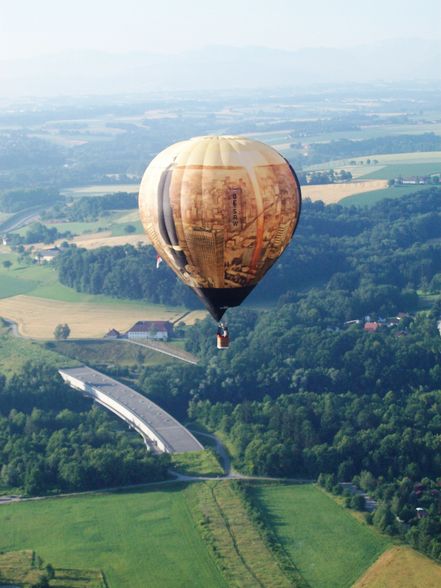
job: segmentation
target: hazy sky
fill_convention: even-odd
[[[0,0],[0,59],[31,56],[71,49],[92,49],[116,52],[140,51],[173,53],[214,44],[241,46],[256,45],[286,49],[295,49],[314,46],[347,46],[392,38],[441,38],[441,4],[439,0],[233,0]]]

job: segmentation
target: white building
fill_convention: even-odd
[[[55,247],[53,248],[42,250],[37,252],[34,259],[39,263],[46,262],[52,262],[61,252],[59,248]]]
[[[137,321],[127,332],[127,338],[137,340],[142,339],[146,339],[167,341],[173,334],[173,325],[168,321]]]

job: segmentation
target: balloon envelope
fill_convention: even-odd
[[[297,225],[301,204],[300,188],[293,169],[277,151],[263,143],[246,138],[229,136],[209,136],[195,138],[172,145],[156,156],[145,171],[140,187],[139,200],[141,219],[147,235],[160,256],[171,267],[184,283],[193,289],[216,320],[220,320],[227,308],[239,305],[274,263],[289,243]]]

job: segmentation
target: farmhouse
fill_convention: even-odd
[[[127,331],[126,335],[128,339],[150,339],[167,341],[173,334],[173,325],[168,321],[138,321]]]
[[[47,262],[51,262],[59,255],[61,251],[58,247],[54,247],[54,248],[45,249],[45,250],[38,251],[34,258],[38,263]]]

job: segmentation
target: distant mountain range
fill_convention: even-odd
[[[415,39],[395,40],[349,48],[309,48],[293,51],[280,50],[262,47],[238,47],[216,46],[171,55],[142,53],[115,54],[93,51],[68,52],[20,60],[0,61],[0,92],[2,96],[27,96],[97,94],[122,94],[140,92],[187,90],[243,89],[273,87],[300,87],[317,83],[333,83],[383,81],[441,80],[441,41]]]

